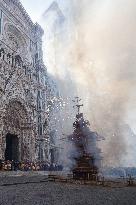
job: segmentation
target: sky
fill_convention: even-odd
[[[36,1],[30,0],[21,0],[21,2],[30,16],[34,22],[40,21],[40,18],[43,13],[48,7],[53,0],[34,0]]]
[[[40,23],[40,19],[45,10],[48,9],[48,8],[54,0],[34,0],[36,1],[30,0],[20,0],[26,10],[34,22],[36,22]],[[65,3],[65,1],[61,0],[57,0],[55,1],[61,4],[59,4],[60,8],[63,7],[64,7]]]

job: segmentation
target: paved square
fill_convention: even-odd
[[[8,176],[4,177],[0,177],[0,205],[103,205],[136,205],[136,188],[131,188],[127,187],[121,188],[113,188],[99,187],[87,185],[83,185],[69,184],[56,182],[47,182],[47,176],[42,176]]]

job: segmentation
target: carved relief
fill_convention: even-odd
[[[7,33],[7,38],[9,42],[9,46],[14,50],[17,51],[19,48],[19,44],[17,38],[15,38],[15,36],[11,33]]]
[[[7,128],[5,129],[9,129],[10,126],[13,129],[11,130],[16,129],[21,129],[27,124],[28,120],[27,113],[24,107],[20,102],[14,101],[12,102],[10,102],[7,106],[5,116],[4,123]]]
[[[22,57],[26,57],[27,55],[28,54],[26,41],[23,35],[14,25],[7,23],[6,23],[4,27],[5,36],[6,40],[7,41],[9,46],[13,51],[14,52],[17,54],[21,55]]]

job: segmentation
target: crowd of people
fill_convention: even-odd
[[[45,162],[31,162],[25,161],[27,162],[21,161],[23,162],[15,161],[11,160],[13,161],[6,160],[8,161],[6,161],[0,160],[0,171],[19,171],[17,170],[24,171],[61,171],[63,170],[63,166],[58,164]]]

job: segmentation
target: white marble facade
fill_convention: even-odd
[[[50,160],[50,150],[49,143],[50,139],[48,130],[50,130],[48,120],[49,113],[48,106],[48,99],[50,99],[51,87],[49,86],[47,72],[45,65],[43,64],[42,49],[42,39],[43,31],[40,25],[33,23],[21,4],[19,0],[1,0],[0,3],[0,159],[5,159],[6,139],[6,134],[16,135],[18,138],[19,155],[18,160]]]

